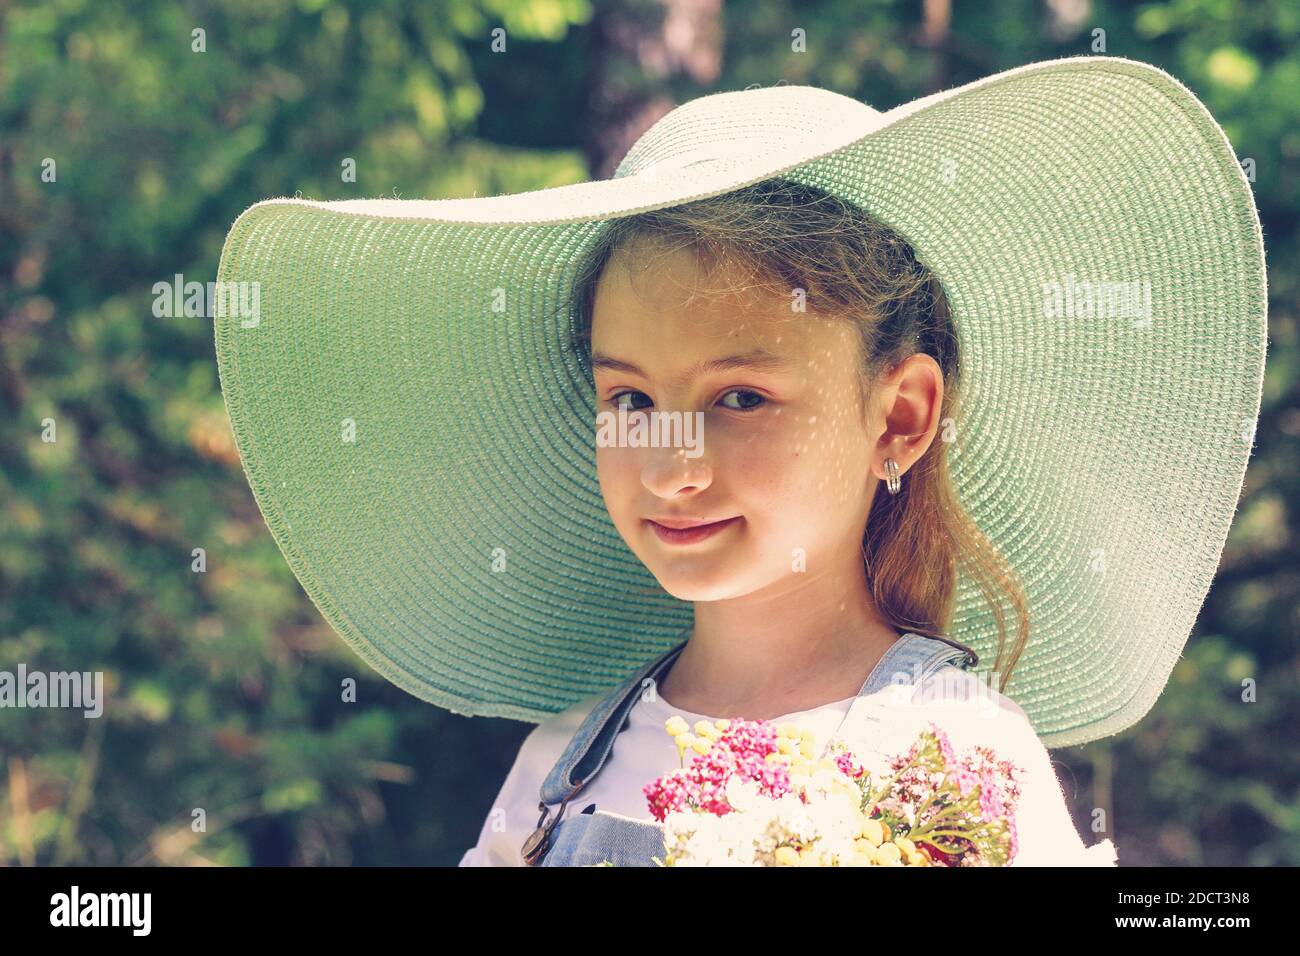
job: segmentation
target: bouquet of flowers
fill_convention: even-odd
[[[999,866],[1009,864],[1017,852],[1015,810],[1020,791],[1017,775],[1023,771],[981,746],[957,755],[942,728],[931,722],[906,751],[887,759],[888,773],[875,780],[843,742],[834,739],[822,752],[813,734],[790,723],[775,725],[766,721],[699,721],[692,732],[680,715],[664,723],[678,745],[679,760],[691,750],[692,762],[655,779],[644,788],[653,817],[665,826],[665,855],[654,863],[667,866],[739,865],[744,866]]]

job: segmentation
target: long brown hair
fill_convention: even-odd
[[[860,404],[864,411],[877,376],[918,351],[935,358],[945,381],[940,423],[958,420],[961,381],[958,343],[950,308],[938,278],[919,262],[911,245],[892,229],[870,218],[863,210],[818,188],[772,178],[722,195],[608,221],[577,267],[569,309],[572,345],[590,380],[590,346],[596,286],[612,256],[635,240],[664,248],[694,248],[706,274],[737,267],[749,281],[784,297],[803,289],[807,311],[852,321],[861,353]],[[1011,567],[961,506],[953,488],[947,460],[948,440],[934,441],[908,472],[898,494],[876,493],[861,544],[868,579],[877,609],[898,629],[943,638],[951,625],[959,567],[979,586],[998,624],[998,652],[993,669],[1004,689],[1029,637],[1029,614],[1023,589]],[[1016,635],[1009,639],[1005,607],[1016,616]]]

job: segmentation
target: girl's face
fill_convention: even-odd
[[[872,471],[885,421],[864,421],[860,410],[857,338],[846,321],[791,310],[791,300],[759,289],[685,299],[703,281],[693,250],[681,249],[647,259],[617,254],[604,271],[593,302],[592,353],[598,411],[702,412],[701,454],[684,447],[597,447],[598,476],[607,509],[622,538],[670,594],[688,601],[712,601],[797,587],[810,579],[861,567],[861,541],[877,481]],[[656,531],[651,519],[735,520],[699,541],[670,540]],[[765,364],[733,364],[730,357],[766,354]],[[635,260],[634,276],[625,266]]]

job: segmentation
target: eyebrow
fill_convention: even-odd
[[[743,353],[701,361],[685,372],[678,382],[683,383],[704,375],[742,368],[760,371],[783,371],[792,368],[794,363],[789,359],[760,348]],[[592,353],[591,366],[593,370],[600,369],[623,372],[647,377],[643,371],[634,364],[599,353]]]

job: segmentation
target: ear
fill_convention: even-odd
[[[886,478],[885,459],[893,458],[901,476],[929,449],[937,433],[944,396],[943,372],[933,357],[923,353],[916,353],[901,362],[883,377],[876,389],[881,406],[881,431],[877,439],[872,462],[872,473],[882,481]]]

